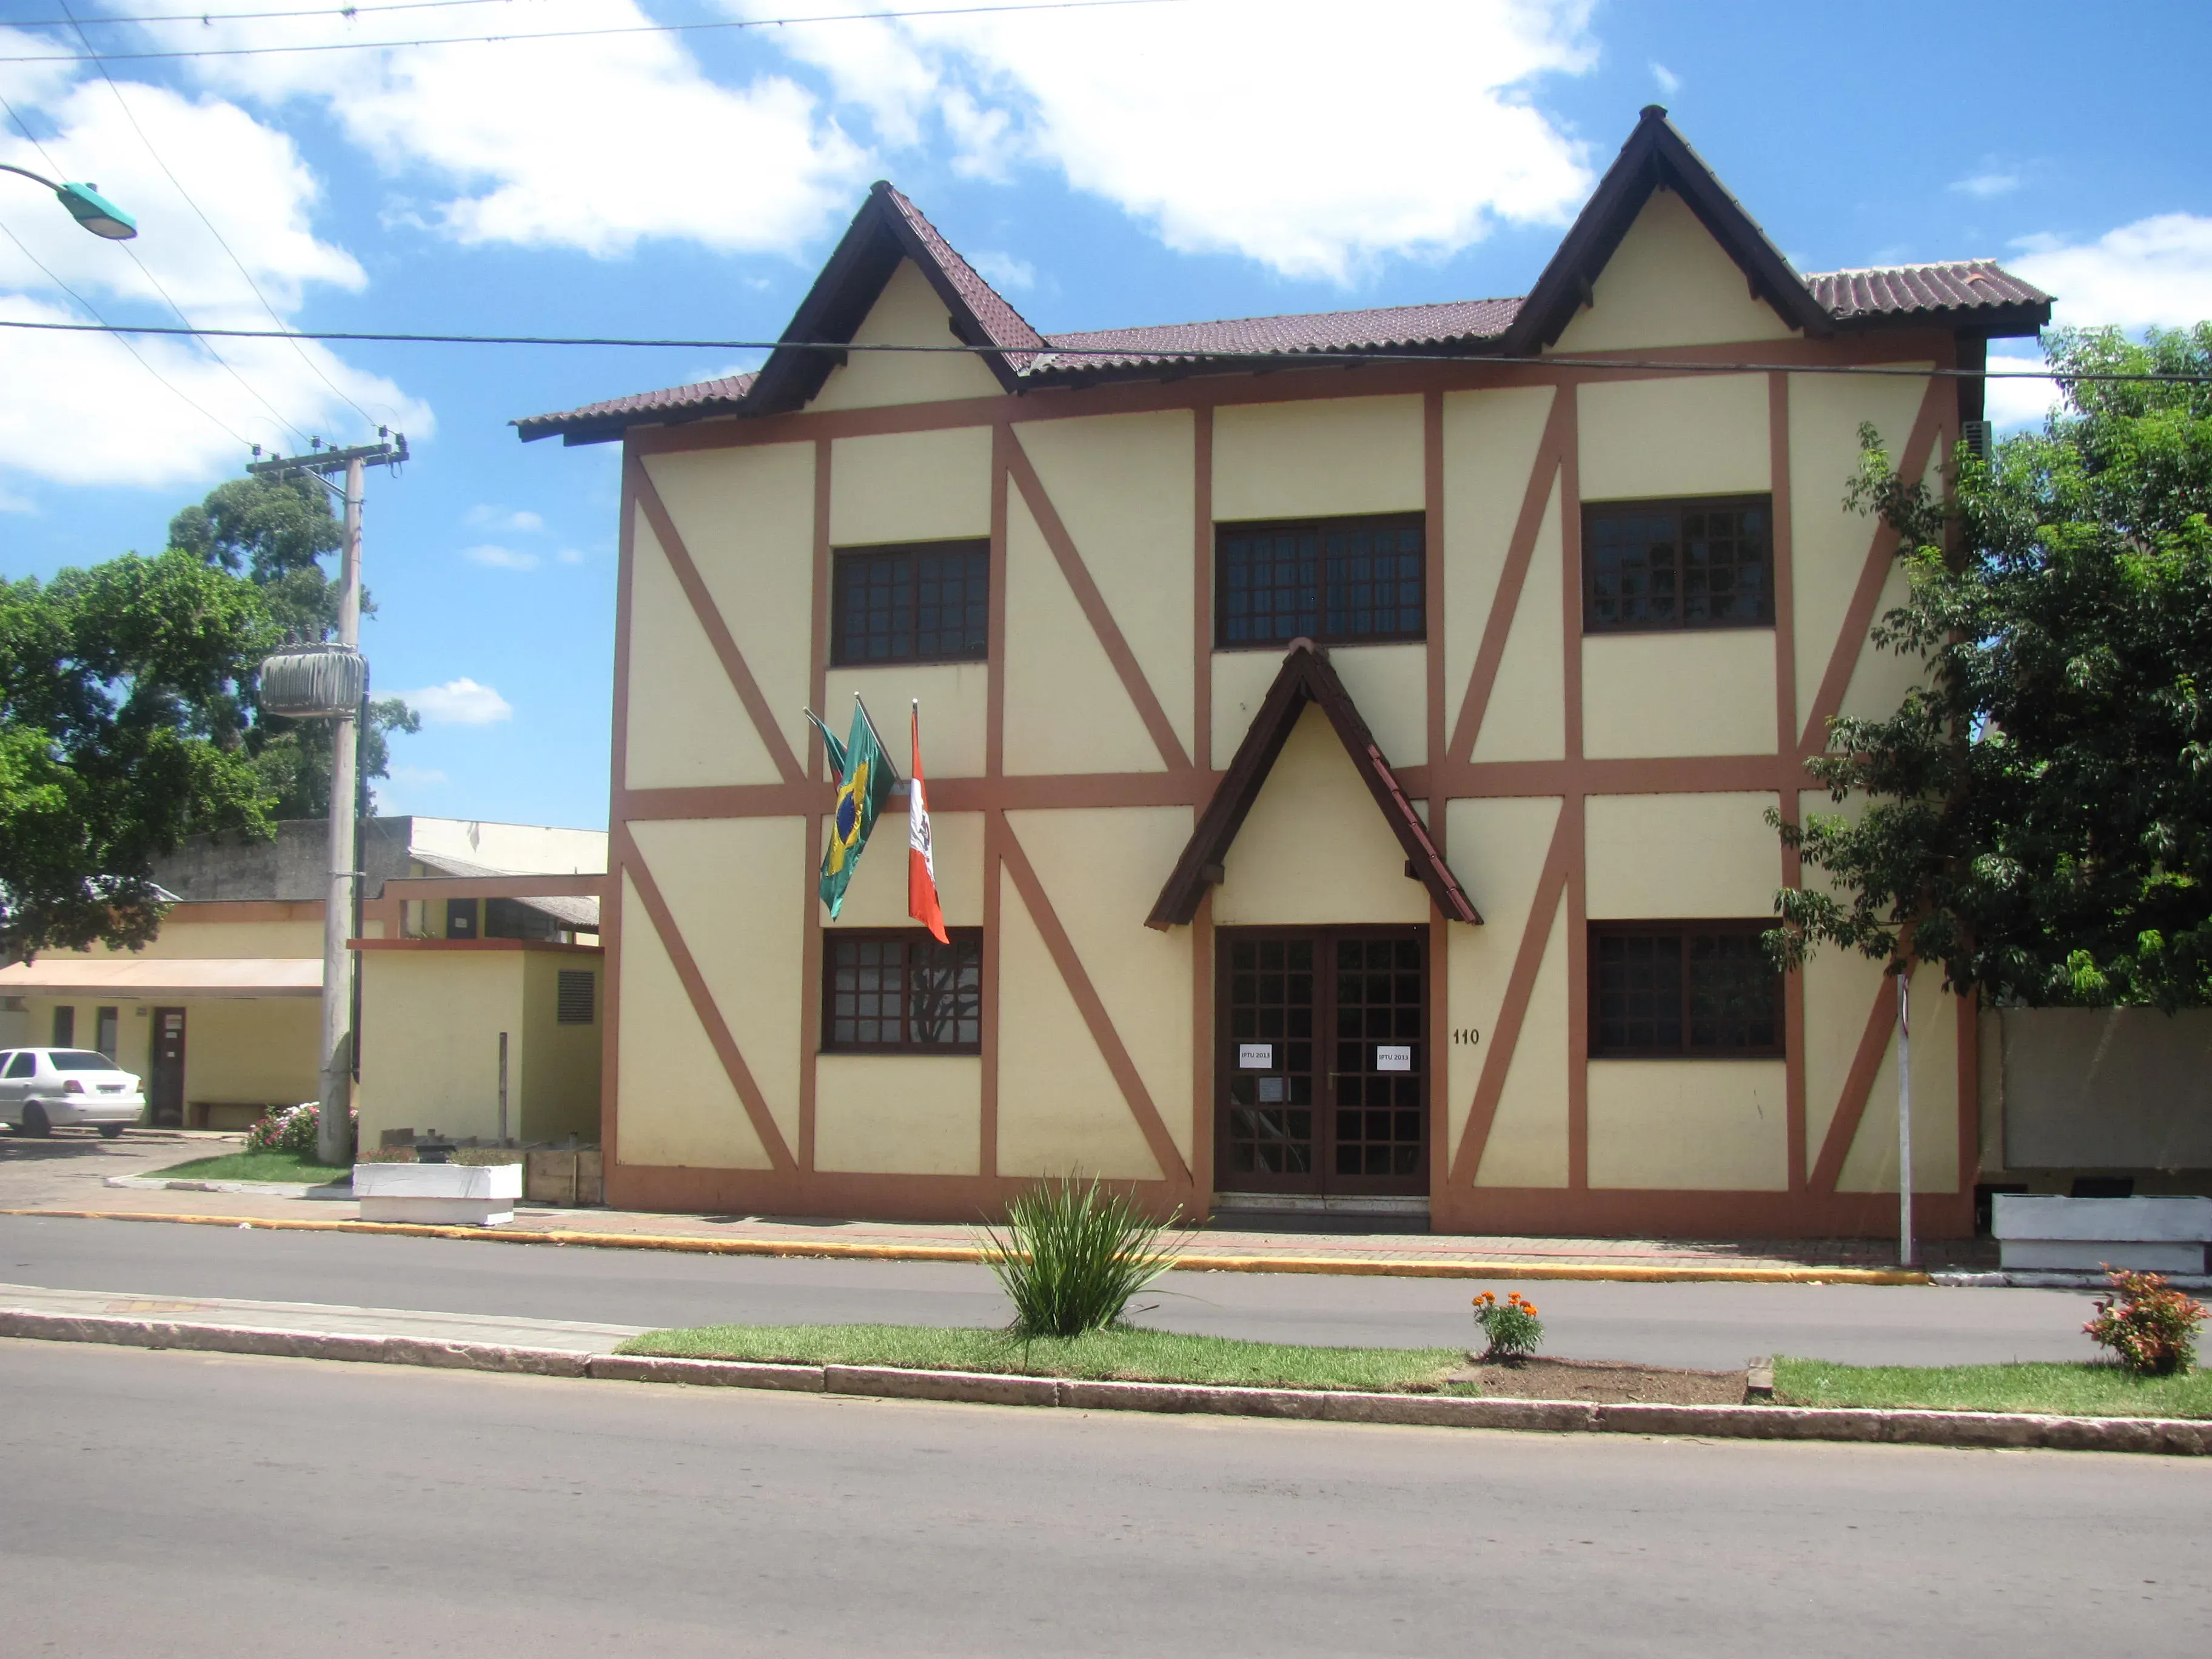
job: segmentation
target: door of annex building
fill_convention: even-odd
[[[1222,1193],[1322,1196],[1406,1196],[1428,1193],[1427,930],[1402,927],[1223,928],[1218,935],[1216,1087],[1216,1185]]]

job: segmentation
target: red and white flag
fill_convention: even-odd
[[[939,943],[948,943],[934,877],[931,824],[927,804],[919,732],[918,699],[913,703],[911,717],[912,755],[908,783],[909,827],[909,915],[925,925]]]

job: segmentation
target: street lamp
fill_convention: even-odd
[[[0,170],[20,174],[51,189],[65,209],[88,232],[108,240],[120,240],[132,239],[137,234],[135,218],[98,193],[96,185],[89,183],[56,183],[32,171],[1,162]]]

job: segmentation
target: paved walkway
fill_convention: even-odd
[[[1220,1221],[1196,1231],[1187,1253],[1196,1265],[1245,1270],[1456,1276],[1515,1268],[1529,1277],[1746,1279],[1885,1275],[1895,1267],[1893,1247],[1870,1240],[1666,1240],[1486,1236],[1323,1230],[1270,1218],[1264,1222]],[[300,1226],[356,1225],[353,1204],[285,1193],[149,1189],[136,1184],[168,1165],[228,1150],[239,1138],[199,1132],[136,1131],[114,1142],[64,1131],[40,1142],[0,1135],[0,1212],[68,1212],[156,1220],[213,1218]],[[975,1232],[971,1226],[740,1215],[680,1215],[611,1210],[519,1206],[513,1232],[622,1246],[728,1253],[972,1261]],[[1990,1268],[1996,1262],[1989,1240],[1930,1244],[1922,1266],[1935,1271]],[[112,1176],[131,1179],[130,1187],[106,1184]]]

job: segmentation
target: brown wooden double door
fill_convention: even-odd
[[[1222,1192],[1327,1195],[1425,1194],[1428,1191],[1427,939],[1424,927],[1223,928],[1218,935],[1216,1185]]]

